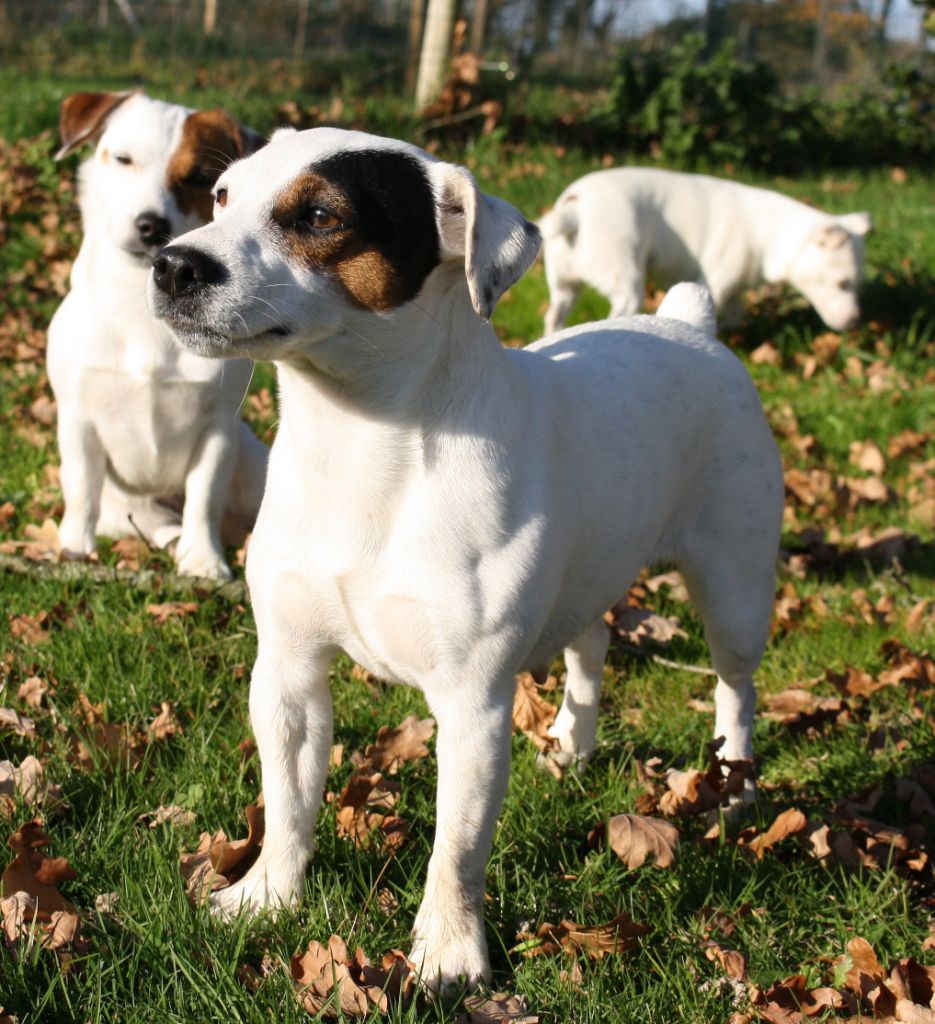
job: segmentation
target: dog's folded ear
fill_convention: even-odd
[[[60,111],[60,130],[61,146],[54,156],[54,160],[60,160],[69,155],[86,142],[94,138],[102,131],[107,118],[118,106],[141,90],[129,90],[120,92],[78,93],[71,94],[63,100]]]
[[[481,317],[489,319],[502,294],[522,276],[535,260],[541,244],[540,231],[509,203],[483,193],[468,170],[455,165],[440,163],[432,168],[437,191],[438,229],[443,259],[463,258],[468,286],[474,308]]]

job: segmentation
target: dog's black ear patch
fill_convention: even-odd
[[[342,152],[315,164],[282,194],[273,209],[273,220],[284,229],[289,254],[315,268],[334,272],[353,304],[382,313],[414,299],[427,277],[439,262],[439,244],[434,193],[420,161],[402,152],[375,149]],[[313,209],[325,209],[339,221],[325,232],[303,230]]]

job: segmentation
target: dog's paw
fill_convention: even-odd
[[[559,750],[555,756],[556,762],[564,767],[574,764],[578,770],[583,770],[592,756],[596,745],[597,713],[589,708],[583,708],[573,713],[564,702],[554,721],[547,731],[547,735],[558,742]]]
[[[560,779],[570,769],[578,768],[578,761],[575,755],[569,751],[557,750],[549,750],[538,753],[536,760],[536,764],[539,769],[547,772]]]
[[[178,555],[177,569],[179,574],[217,580],[229,580],[233,578],[233,574],[222,555],[211,550],[203,551],[192,549]]]
[[[69,523],[66,518],[58,531],[58,540],[60,547],[60,556],[63,561],[78,561],[85,560],[95,553],[97,546],[93,527],[89,529]]]
[[[267,911],[273,918],[281,911],[295,908],[299,901],[298,887],[276,882],[266,870],[255,865],[240,882],[210,894],[209,905],[212,914],[228,921],[243,913],[252,917]]]
[[[431,995],[448,995],[475,989],[481,984],[490,980],[491,974],[485,943],[468,940],[461,942],[451,939],[441,945],[429,939],[420,939],[417,935],[408,958],[416,965],[420,985]]]

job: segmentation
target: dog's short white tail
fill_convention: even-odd
[[[543,215],[537,223],[544,239],[548,240],[563,235],[569,243],[573,243],[578,230],[578,218],[576,197],[563,197],[555,207]]]
[[[684,282],[675,285],[669,290],[659,307],[656,315],[682,321],[696,327],[710,337],[716,337],[716,311],[710,291],[701,284]]]

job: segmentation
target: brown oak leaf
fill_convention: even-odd
[[[190,899],[197,904],[203,902],[211,892],[227,887],[242,878],[257,859],[261,848],[265,831],[262,793],[257,801],[248,805],[245,809],[248,831],[245,839],[229,840],[222,829],[212,833],[202,832],[196,850],[192,853],[182,853],[180,857],[180,868]]]
[[[673,824],[658,818],[625,814],[620,814],[609,819],[607,831],[608,843],[617,856],[631,869],[640,868],[649,857],[657,867],[666,868],[675,864],[679,843],[679,831]]]
[[[808,825],[808,819],[802,812],[795,808],[790,808],[778,815],[766,832],[755,836],[745,842],[740,844],[754,854],[758,860],[762,859],[766,851],[790,836],[803,832]]]
[[[397,727],[381,726],[378,730],[376,742],[368,746],[362,755],[358,753],[349,758],[358,768],[369,768],[373,770],[395,774],[402,763],[423,758],[429,755],[429,750],[425,743],[434,736],[435,722],[432,718],[420,720],[414,715],[409,715]]]
[[[8,840],[8,844],[14,851],[15,857],[5,870],[0,881],[3,896],[10,896],[23,891],[37,901],[36,913],[40,920],[48,921],[55,911],[75,912],[74,905],[58,892],[57,886],[78,876],[76,871],[69,866],[67,859],[46,857],[42,851],[50,842],[39,821],[33,820],[22,825]]]
[[[531,673],[522,673],[516,677],[516,687],[512,715],[514,729],[521,731],[543,753],[557,748],[557,741],[548,735],[548,730],[557,715],[557,708],[540,696],[539,689]]]

